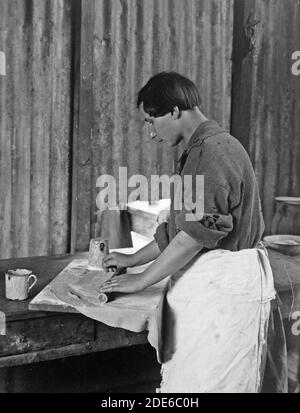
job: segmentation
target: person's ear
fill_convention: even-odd
[[[175,120],[180,118],[180,111],[178,107],[179,106],[175,106],[173,109],[172,113],[171,111],[172,117]]]

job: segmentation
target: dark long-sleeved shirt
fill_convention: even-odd
[[[201,124],[193,134],[179,161],[179,173],[183,182],[185,177],[193,176],[193,185],[185,186],[182,191],[182,201],[183,209],[179,209],[173,196],[171,196],[171,208],[169,221],[159,225],[154,236],[161,251],[165,249],[168,244],[181,229],[199,242],[203,251],[219,248],[234,251],[255,247],[260,240],[264,229],[264,223],[262,214],[258,187],[253,168],[247,153],[239,141],[224,130],[215,121],[209,120]],[[196,184],[196,175],[204,175],[204,207],[203,216],[199,216],[194,204],[184,201],[188,199],[196,201],[197,197],[202,196]],[[187,214],[194,214],[194,219],[187,221]],[[174,194],[178,196],[178,190]]]

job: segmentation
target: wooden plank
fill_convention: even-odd
[[[76,250],[81,251],[87,251],[91,235],[91,228],[92,224],[91,213],[91,204],[96,201],[91,199],[91,173],[92,155],[91,144],[93,120],[93,45],[94,9],[94,0],[82,0],[81,17],[81,45],[80,50],[81,54],[80,71],[80,99],[79,130],[78,136],[75,168],[77,177],[76,194],[77,203],[81,208],[77,208],[76,243]]]
[[[46,318],[41,318],[10,322],[6,326],[6,335],[1,337],[0,342],[0,352],[1,356],[25,353],[41,350],[54,348],[74,344],[84,343],[94,340],[94,321],[81,315],[72,315],[67,314]]]
[[[34,299],[29,303],[28,308],[29,310],[41,312],[66,313],[78,313],[78,311],[72,307],[58,299],[52,294],[49,290],[45,289],[38,296],[37,300]]]
[[[75,272],[73,273],[67,270],[71,265],[72,267],[73,262],[77,262],[77,260],[72,260],[68,265],[63,268],[61,272],[48,283],[45,286],[30,302],[28,306],[28,310],[45,311],[73,313],[77,313],[76,309],[58,298],[53,294],[52,290],[57,284],[61,285],[65,285],[72,281],[74,277]],[[87,255],[85,258],[86,265],[87,263]]]
[[[97,335],[95,340],[87,338],[85,342],[66,345],[53,348],[46,348],[36,351],[31,351],[21,354],[8,355],[0,358],[0,368],[20,365],[52,360],[65,357],[76,356],[123,347],[127,347],[135,345],[148,343],[147,338],[147,332],[136,333],[121,329],[109,327],[101,323],[97,323]]]
[[[62,2],[52,2],[53,12],[55,17],[51,26],[51,38],[53,38],[52,68],[51,75],[51,89],[52,93],[51,104],[50,145],[50,156],[51,172],[49,178],[50,191],[49,218],[49,255],[67,253],[69,249],[70,211],[71,196],[70,191],[71,187],[70,183],[71,177],[71,135],[72,131],[71,122],[71,112],[72,108],[71,91],[72,86],[71,82],[72,70],[72,9],[77,4],[71,0],[65,0]],[[48,19],[47,13],[45,18]]]
[[[70,253],[74,254],[76,249],[77,227],[77,181],[79,178],[77,174],[78,153],[79,131],[80,92],[81,66],[80,67],[81,55],[81,19],[82,17],[81,12],[82,4],[81,0],[73,0],[72,17],[72,31],[73,35],[72,56],[72,101],[73,105],[72,118],[72,125],[73,127],[71,149],[72,168],[71,177],[71,198],[70,241]]]
[[[232,104],[231,127],[231,131],[235,137],[239,139],[247,151],[249,150],[250,130],[250,110],[245,110],[244,104],[248,104],[250,107],[251,89],[251,76],[252,70],[250,46],[249,40],[247,39],[244,26],[245,14],[245,0],[239,0],[234,2],[234,23],[232,69]],[[254,0],[250,0],[252,8],[254,4]]]
[[[55,296],[51,291],[52,285],[50,282],[28,305],[28,310],[43,311],[59,312],[66,313],[78,313],[78,311],[71,306],[62,301]],[[55,282],[56,278],[55,279],[51,282]],[[58,276],[59,277],[60,273]]]

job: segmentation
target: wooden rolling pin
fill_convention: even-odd
[[[99,300],[101,304],[105,304],[105,303],[113,301],[113,299],[119,294],[117,293],[101,293],[99,296]],[[127,272],[127,268],[126,267],[122,267],[112,266],[108,268],[108,271],[113,272],[113,275],[116,276],[123,274]]]

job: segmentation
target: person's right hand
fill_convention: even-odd
[[[124,254],[116,252],[113,252],[109,254],[103,259],[103,266],[106,268],[113,266],[122,267],[129,267],[134,266],[133,259],[133,254]]]

